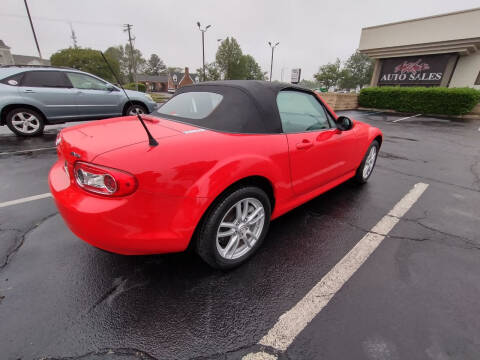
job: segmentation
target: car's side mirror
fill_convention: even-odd
[[[116,90],[114,86],[109,85],[109,87],[108,85],[107,88],[106,87],[107,91],[111,92]]]
[[[345,116],[339,116],[336,121],[337,125],[340,130],[345,131],[352,129],[353,125],[353,121],[349,118]]]

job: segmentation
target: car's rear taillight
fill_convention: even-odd
[[[74,164],[74,174],[76,182],[81,188],[94,193],[109,196],[124,196],[133,193],[137,187],[137,180],[133,175],[121,170],[111,168],[79,161]]]

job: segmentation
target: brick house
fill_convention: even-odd
[[[167,92],[168,88],[168,75],[155,75],[137,74],[136,77],[137,82],[141,83],[145,85],[148,92]]]
[[[189,73],[189,68],[185,66],[185,72],[183,73],[177,72],[173,72],[168,74],[168,92],[174,93],[172,92],[174,92],[179,88],[183,86],[198,83],[200,79],[198,75],[193,75]]]

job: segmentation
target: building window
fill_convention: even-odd
[[[479,73],[475,81],[474,85],[480,85],[480,70]]]

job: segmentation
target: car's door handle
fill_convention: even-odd
[[[310,140],[304,139],[303,140],[301,143],[297,143],[296,145],[297,149],[307,149],[313,146],[313,144]]]
[[[31,89],[25,89],[24,92],[27,93],[35,93],[35,91]]]

